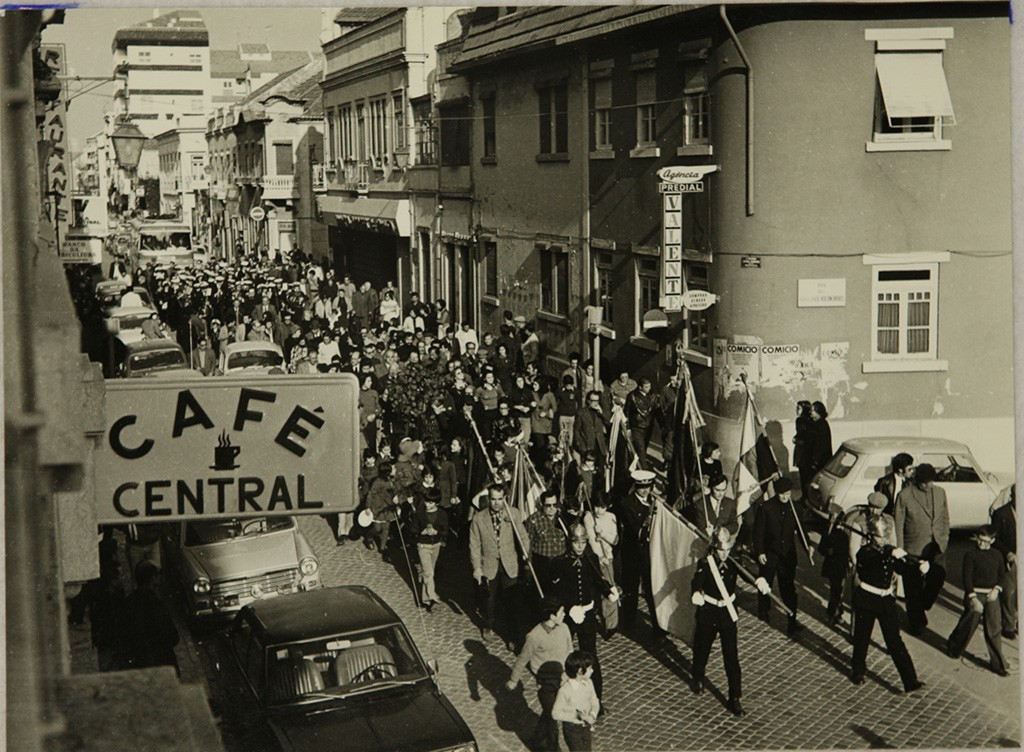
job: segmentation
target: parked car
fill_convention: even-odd
[[[189,370],[184,351],[178,343],[167,338],[145,339],[140,330],[122,330],[118,335],[111,335],[111,346],[112,362],[108,367],[107,377],[135,378],[145,376],[154,376],[166,371],[174,371],[176,376],[185,376],[184,371],[200,376],[198,372]]]
[[[241,373],[251,374],[256,373],[267,374],[272,368],[283,369],[284,355],[281,347],[271,341],[248,341],[234,342],[225,346],[221,353],[219,364],[219,373],[237,375]]]
[[[104,280],[96,284],[95,294],[98,302],[105,315],[109,315],[110,311],[123,307],[130,308],[146,308],[155,311],[149,292],[143,287],[132,287],[129,279],[119,279],[115,280]]]
[[[292,517],[256,517],[243,519],[191,520],[170,525],[165,541],[170,566],[185,594],[189,616],[198,619],[231,615],[247,604],[281,595],[320,589],[319,560]]]
[[[397,614],[375,593],[362,585],[322,589],[245,606],[236,617],[227,638],[246,693],[257,706],[286,750],[344,749],[348,752],[478,752],[471,730],[437,685],[435,663],[426,664]]]
[[[811,505],[822,511],[837,508],[845,510],[854,505],[864,503],[880,477],[891,470],[889,466],[892,457],[899,452],[910,453],[916,465],[926,463],[935,466],[938,476],[936,485],[946,490],[951,528],[971,528],[987,523],[989,506],[1005,483],[995,474],[983,471],[966,445],[952,440],[923,437],[866,437],[847,440],[840,446],[826,466],[812,478],[809,491]]]

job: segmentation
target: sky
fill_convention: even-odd
[[[257,7],[206,7],[199,9],[209,32],[211,49],[231,49],[239,42],[264,42],[273,50],[319,50],[320,9],[315,7]],[[69,74],[83,77],[112,75],[112,58],[111,45],[116,31],[120,28],[143,22],[153,17],[154,11],[169,12],[174,6],[158,8],[149,7],[72,9],[67,11],[63,25],[51,25],[44,30],[43,44],[66,44],[66,62]],[[78,152],[87,138],[102,129],[102,116],[109,104],[114,82],[74,81],[68,85],[71,98],[68,118],[72,152]]]

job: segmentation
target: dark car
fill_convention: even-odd
[[[441,691],[398,615],[370,589],[360,586],[344,586],[294,594],[249,605],[240,610],[227,636],[245,684],[285,750],[338,750],[353,752],[478,752],[469,727]]]

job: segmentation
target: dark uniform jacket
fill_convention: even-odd
[[[571,551],[556,557],[551,561],[551,583],[554,589],[553,593],[568,610],[573,606],[591,603],[598,605],[598,599],[611,593],[611,585],[601,573],[596,556],[588,547],[579,558]]]
[[[691,582],[691,590],[693,594],[699,592],[708,597],[720,601],[729,596],[722,594],[711,571],[706,555],[698,561],[696,570]],[[728,594],[733,596],[736,592],[736,582],[738,571],[735,565],[731,559],[726,559],[724,562],[714,559],[719,571]]]
[[[756,514],[753,535],[754,557],[766,554],[769,561],[783,559],[796,556],[796,520],[793,508],[791,503],[780,503],[776,498],[761,504]]]
[[[875,588],[886,590],[892,587],[894,574],[905,574],[912,565],[905,559],[897,559],[892,555],[894,548],[888,545],[880,548],[872,544],[863,545],[857,555],[856,568],[859,581]],[[852,600],[853,606],[875,613],[882,613],[886,608],[894,605],[895,601],[892,596],[882,596],[859,587],[854,590]]]
[[[1013,504],[1009,503],[998,508],[991,515],[992,524],[995,529],[996,537],[992,547],[1005,554],[1016,553],[1016,521]]]
[[[650,504],[654,503],[651,494],[647,498],[647,503],[642,502],[637,496],[635,490],[631,490],[629,494],[620,502],[619,507],[620,514],[619,518],[623,528],[622,545],[631,548],[646,544],[646,526],[651,514]]]

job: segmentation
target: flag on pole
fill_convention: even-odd
[[[674,430],[671,456],[668,470],[667,489],[667,500],[673,505],[684,494],[689,476],[696,465],[697,449],[694,438],[699,430],[707,424],[698,406],[689,373],[688,364],[681,360],[679,371],[680,383],[674,404],[672,423]]]
[[[707,553],[707,545],[681,520],[666,505],[656,501],[659,507],[653,521],[650,540],[651,582],[658,626],[688,644],[693,645],[696,607],[690,601],[690,585],[699,560]]]
[[[733,476],[733,489],[736,496],[738,514],[742,515],[763,492],[762,482],[779,472],[765,429],[749,391],[747,391],[742,420],[739,450],[739,458]]]

